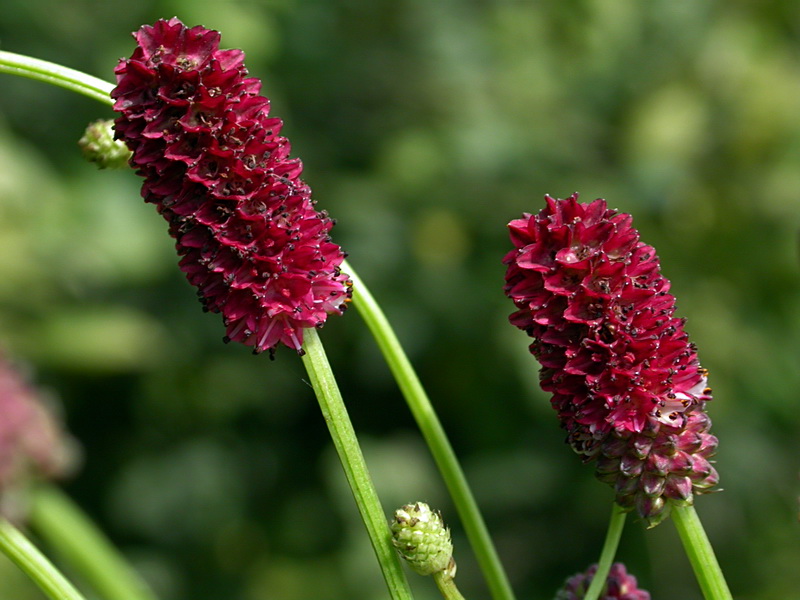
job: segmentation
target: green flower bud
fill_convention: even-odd
[[[98,120],[88,126],[78,143],[86,159],[97,164],[99,168],[122,168],[126,167],[131,154],[124,142],[114,139],[113,120]]]
[[[413,504],[408,504],[397,510],[391,526],[394,544],[400,554],[409,564],[414,571],[422,575],[430,575],[447,569],[451,578],[455,573],[455,564],[452,559],[453,549],[449,529],[445,526],[440,512],[432,509],[425,503],[417,502]]]

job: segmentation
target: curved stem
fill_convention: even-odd
[[[514,595],[482,516],[452,447],[431,403],[389,322],[378,304],[349,264],[342,264],[343,270],[349,274],[353,282],[353,303],[371,331],[393,374],[441,473],[485,577],[493,598],[497,600],[513,600]]]
[[[0,519],[0,549],[24,572],[32,579],[47,596],[53,600],[86,600],[77,590],[26,537],[6,519]]]
[[[452,576],[448,572],[448,570],[444,570],[438,572],[433,575],[436,584],[445,600],[465,600],[463,596],[458,589]]]
[[[627,511],[622,508],[617,504],[613,503],[609,525],[603,547],[595,574],[583,600],[598,600],[606,584],[606,581],[617,550],[627,515]]]
[[[308,329],[304,331],[303,360],[332,439],[380,565],[391,596],[394,600],[406,600],[412,597],[399,557],[391,542],[392,537],[388,523],[367,468],[353,428],[323,347],[316,330]]]
[[[109,600],[154,600],[155,598],[146,586],[124,562],[116,551],[86,517],[73,507],[67,498],[53,488],[48,491],[41,490],[34,499],[31,520],[39,533],[68,558],[75,567]],[[0,50],[0,72],[21,76],[62,87],[94,99],[109,106],[114,106],[110,94],[115,85],[84,73],[51,62]],[[27,540],[7,522],[1,522],[0,541],[5,552],[55,600],[83,600],[82,596],[65,580]]]
[[[355,282],[354,303],[374,335],[399,385],[440,470],[453,500],[495,600],[513,600],[514,596],[476,503],[453,451],[428,398],[385,316],[366,288],[347,265],[346,270]],[[61,86],[93,98],[108,105],[114,105],[109,95],[114,86],[89,75],[48,62],[7,52],[0,51],[0,71],[27,77]],[[399,562],[392,549],[391,556]],[[383,514],[380,519],[386,525]]]
[[[156,600],[156,596],[97,528],[67,496],[54,486],[41,486],[33,494],[30,518],[30,525],[40,537],[54,549],[106,600]]]
[[[711,545],[693,505],[672,508],[672,519],[677,529],[685,551],[689,559],[705,599],[710,600],[732,600],[732,596],[724,577]]]
[[[60,86],[113,106],[113,102],[109,95],[114,85],[85,73],[46,61],[5,51],[0,51],[0,73],[9,73]]]

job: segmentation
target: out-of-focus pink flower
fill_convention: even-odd
[[[514,249],[503,259],[507,267],[505,291],[518,307],[509,320],[533,338],[530,348],[542,366],[540,378],[542,388],[552,394],[552,403],[567,434],[570,445],[587,461],[599,456],[598,477],[615,485],[618,503],[626,507],[636,507],[652,526],[669,514],[665,499],[690,504],[693,494],[707,491],[717,483],[717,474],[709,462],[718,441],[708,432],[710,422],[704,412],[705,402],[711,399],[706,371],[700,366],[695,348],[684,331],[684,320],[675,316],[675,301],[653,248],[641,242],[630,216],[609,208],[603,199],[581,204],[576,194],[564,200],[545,196],[546,207],[536,215],[528,214],[508,224]]]
[[[42,399],[41,394],[25,381],[17,369],[0,354],[0,455],[0,511],[4,516],[17,519],[23,517],[25,510],[25,495],[28,485],[40,478],[51,479],[66,475],[75,464],[76,455],[74,442],[67,436]]]
[[[315,209],[309,187],[300,179],[302,163],[290,157],[290,142],[280,135],[283,121],[269,116],[269,100],[259,94],[261,82],[247,75],[241,50],[219,50],[220,33],[200,27],[188,28],[175,18],[142,27],[135,35],[138,45],[130,59],[122,59],[116,69],[117,86],[112,93],[119,116],[115,123],[116,134],[134,152],[130,162],[145,179],[141,195],[165,217],[181,258],[180,265],[207,310],[221,313],[227,330],[226,340],[240,341],[260,352],[284,344],[300,352],[305,328],[323,326],[329,314],[342,312],[351,293],[351,281],[339,270],[345,254],[328,236],[334,221]]]

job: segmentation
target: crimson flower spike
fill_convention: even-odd
[[[718,482],[718,474],[710,462],[718,442],[709,432],[711,423],[704,406],[711,398],[706,371],[699,364],[695,346],[688,341],[683,319],[675,317],[675,299],[669,292],[670,282],[662,276],[654,248],[642,243],[629,215],[608,208],[603,199],[581,204],[576,194],[564,200],[545,196],[546,206],[538,215],[526,214],[508,224],[514,249],[503,258],[507,267],[505,291],[518,307],[509,320],[534,339],[529,349],[541,364],[540,381],[543,389],[552,394],[551,401],[572,448],[586,461],[597,459],[597,477],[614,486],[618,505],[634,510],[653,527],[669,515],[670,503],[692,504],[694,494],[709,492]]]
[[[234,340],[253,347],[255,354],[269,349],[271,356],[280,342],[302,354],[303,328],[323,326],[329,314],[342,313],[351,295],[351,281],[339,268],[346,254],[328,237],[334,222],[325,212],[316,212],[309,188],[301,179],[302,163],[290,157],[290,142],[280,135],[282,120],[269,116],[269,100],[259,94],[262,82],[247,75],[241,50],[219,50],[220,33],[200,27],[187,28],[176,18],[142,27],[134,36],[138,44],[130,59],[122,59],[116,69],[117,85],[112,94],[119,115],[115,122],[116,137],[123,140],[133,153],[130,163],[145,180],[141,193],[165,218],[181,259],[180,267],[197,290],[205,310],[222,314],[227,334],[224,341]]]

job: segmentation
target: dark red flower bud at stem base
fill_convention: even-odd
[[[611,567],[604,590],[600,595],[601,600],[650,600],[650,593],[639,588],[637,580],[634,576],[629,574],[622,563],[614,563]],[[594,577],[598,566],[594,564],[584,573],[580,573],[568,578],[563,587],[558,592],[554,600],[582,600],[585,596]]]
[[[608,208],[603,199],[581,204],[576,194],[564,200],[545,196],[546,207],[536,215],[526,214],[508,224],[514,249],[503,259],[507,267],[505,291],[518,307],[509,320],[532,337],[531,351],[541,364],[540,381],[543,389],[552,394],[551,402],[568,434],[567,441],[586,461],[600,457],[597,476],[615,486],[619,505],[636,509],[652,526],[669,514],[667,500],[685,504],[692,501],[693,494],[708,491],[717,483],[717,474],[709,462],[718,442],[708,431],[711,423],[703,409],[711,397],[706,371],[700,366],[695,348],[684,331],[684,320],[675,316],[675,300],[668,280],[661,275],[658,258],[653,247],[642,243],[629,215]]]
[[[227,333],[226,338],[252,346],[257,353],[268,349],[272,355],[279,342],[300,352],[305,328],[323,326],[329,314],[342,313],[351,294],[350,278],[339,270],[345,254],[328,236],[335,221],[315,209],[309,187],[300,179],[302,163],[290,157],[290,143],[280,133],[283,121],[269,116],[269,100],[259,94],[261,82],[247,75],[241,50],[219,50],[220,33],[200,27],[187,28],[176,18],[142,27],[134,36],[138,44],[131,58],[121,60],[116,70],[117,86],[112,93],[119,116],[115,123],[116,137],[125,141],[133,154],[130,162],[145,179],[141,193],[165,218],[181,259],[180,267],[197,290],[205,309],[222,314]]]

